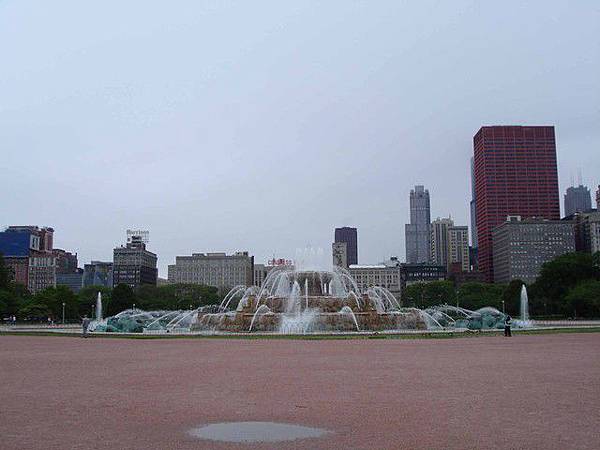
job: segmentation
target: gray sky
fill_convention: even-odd
[[[161,277],[176,256],[202,251],[250,250],[260,263],[272,256],[293,257],[298,246],[330,247],[334,226],[358,226],[360,263],[375,263],[395,254],[404,258],[404,224],[408,219],[408,192],[416,182],[430,189],[433,217],[451,214],[459,224],[469,224],[469,165],[473,135],[482,124],[556,125],[561,192],[581,167],[586,184],[600,182],[600,5],[599,1],[475,2],[456,1],[190,2],[0,0],[0,225],[34,224],[55,226],[55,246],[79,252],[81,266],[90,259],[111,260],[113,246],[124,242],[126,228],[150,229],[150,249],[158,253]]]

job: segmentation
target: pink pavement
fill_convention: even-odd
[[[5,449],[274,449],[497,449],[600,449],[600,333],[584,334],[518,335],[510,339],[497,336],[457,339],[382,340],[194,339],[135,340],[57,337],[0,336],[0,448]],[[188,430],[206,424],[233,421],[269,421],[323,428],[334,432],[324,437],[262,445],[232,444],[198,440],[188,435]]]

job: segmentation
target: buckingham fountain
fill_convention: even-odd
[[[144,311],[137,309],[129,309],[109,318],[96,320],[91,327],[92,331],[101,332],[229,334],[234,333],[296,334],[319,333],[389,333],[406,331],[465,330],[499,329],[503,327],[506,315],[495,308],[487,307],[474,311],[446,304],[424,309],[402,306],[399,300],[386,288],[373,286],[361,291],[347,270],[341,268],[319,269],[295,269],[289,266],[272,268],[261,287],[236,286],[228,293],[220,304],[205,306],[191,310],[161,311]],[[523,323],[516,326],[529,326],[525,290],[521,297]],[[102,310],[99,303],[97,310]]]

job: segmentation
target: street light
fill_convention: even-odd
[[[133,309],[135,312],[136,307],[135,303],[133,303]]]
[[[64,326],[65,322],[65,302],[63,302],[62,305],[62,323]]]
[[[502,300],[502,311],[504,315],[505,312],[505,302],[506,301]]]

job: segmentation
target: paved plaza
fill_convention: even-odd
[[[244,339],[166,339],[148,340],[0,335],[0,449],[234,449],[257,448],[288,449],[430,449],[434,448],[573,449],[600,449],[600,333],[576,334],[518,335],[511,339],[495,336],[449,339],[362,339],[338,340]],[[190,431],[208,424],[250,421],[271,422],[317,428],[328,431],[317,437],[274,443],[234,444],[199,439]]]

